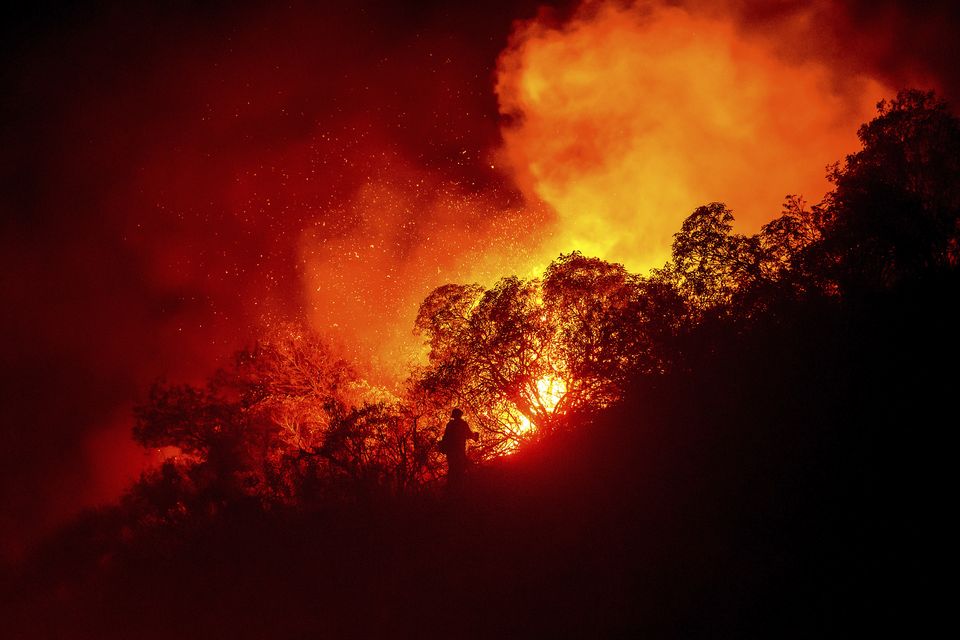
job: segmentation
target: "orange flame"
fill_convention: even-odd
[[[549,415],[554,413],[567,391],[566,383],[560,378],[551,375],[547,375],[537,380],[535,397],[529,399],[533,406],[541,407],[544,412]],[[534,426],[530,419],[518,412],[517,417],[519,425],[519,434],[524,435],[532,431]]]

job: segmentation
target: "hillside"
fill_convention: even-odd
[[[574,419],[570,429],[476,471],[465,493],[363,501],[308,510],[262,510],[251,503],[236,503],[216,516],[132,536],[117,509],[91,513],[47,544],[7,587],[14,606],[11,637],[130,638],[459,637],[764,636],[858,635],[892,625],[920,626],[927,595],[918,586],[938,559],[935,522],[947,475],[941,434],[949,423],[951,377],[940,365],[955,361],[957,348],[947,304],[959,291],[956,277],[899,288],[843,308],[829,301],[782,309],[745,333],[730,325],[690,340],[703,366],[694,372],[637,380],[627,400],[614,409]]]

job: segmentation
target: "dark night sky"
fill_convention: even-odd
[[[3,17],[0,227],[3,363],[0,407],[0,551],[7,558],[80,507],[112,499],[149,459],[129,440],[130,407],[157,377],[197,382],[270,319],[302,318],[303,274],[297,251],[305,225],[320,225],[331,238],[350,237],[353,221],[340,205],[363,183],[397,163],[388,180],[418,180],[431,175],[508,207],[521,197],[506,175],[490,169],[488,159],[502,140],[493,76],[514,20],[534,17],[541,2],[506,0],[482,3],[284,3],[163,3],[163,9],[121,2],[71,10],[43,4]],[[949,99],[960,99],[957,34],[960,12],[954,3],[850,2],[815,4],[810,51],[799,51],[853,70],[867,70],[893,87],[916,83],[938,87]],[[808,2],[689,2],[733,15],[744,29],[774,31]],[[447,228],[428,216],[424,224]]]

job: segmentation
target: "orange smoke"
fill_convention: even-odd
[[[558,214],[557,231],[540,249],[546,261],[563,251],[575,250],[622,263],[635,272],[662,264],[668,257],[672,235],[695,206],[719,200],[733,207],[742,230],[753,231],[777,214],[786,193],[798,193],[815,203],[827,190],[824,167],[857,148],[856,127],[872,117],[875,102],[891,92],[870,78],[836,77],[827,64],[816,61],[788,61],[776,53],[789,48],[791,34],[744,34],[732,20],[675,6],[588,2],[564,25],[554,28],[543,17],[519,24],[499,62],[496,90],[501,110],[512,123],[504,126],[502,157],[528,196],[549,203]]]
[[[392,386],[406,378],[412,364],[420,364],[426,354],[425,348],[411,332],[420,304],[435,287],[452,282],[480,282],[491,284],[504,275],[524,272],[541,257],[532,253],[527,229],[544,227],[546,212],[499,197],[494,190],[472,191],[454,181],[419,168],[395,156],[378,168],[376,176],[362,185],[331,219],[345,221],[346,231],[333,230],[326,221],[318,221],[300,233],[299,254],[304,273],[303,284],[309,321],[328,341],[341,350],[373,383]]]

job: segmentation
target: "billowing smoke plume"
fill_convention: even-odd
[[[552,251],[577,249],[641,270],[661,264],[667,258],[672,234],[695,206],[717,200],[731,204],[744,228],[755,230],[777,213],[786,193],[801,194],[816,203],[828,189],[824,167],[856,149],[856,127],[870,118],[875,102],[889,91],[869,76],[839,77],[826,62],[814,59],[788,59],[778,51],[793,34],[785,30],[777,41],[765,33],[755,36],[729,17],[665,3],[587,3],[568,20],[556,26],[546,16],[519,25],[500,61],[496,90],[502,111],[512,120],[505,126],[503,156],[528,194],[550,204],[558,214],[556,235],[547,245]]]

